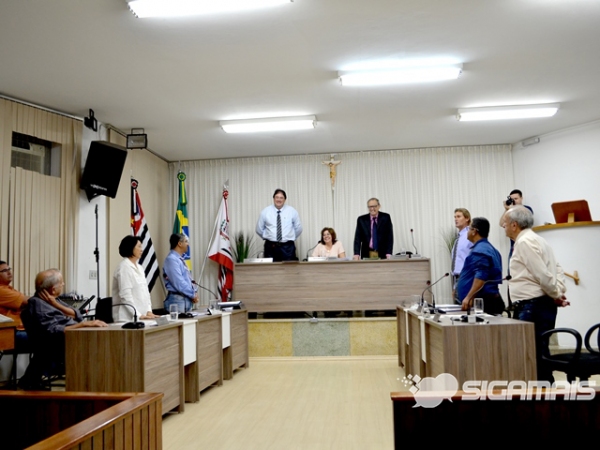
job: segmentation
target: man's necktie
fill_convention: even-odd
[[[280,216],[281,210],[278,210],[277,213],[277,241],[280,242],[282,241],[282,231],[281,214]]]
[[[373,218],[372,221],[372,227],[371,231],[372,235],[372,246],[373,250],[378,250],[378,242],[377,223],[377,218]]]
[[[456,240],[455,240],[452,252],[452,257],[451,274],[453,275],[455,274],[455,270],[456,262],[457,251],[459,236],[457,236]]]

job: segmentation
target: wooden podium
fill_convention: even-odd
[[[242,301],[249,312],[369,310],[393,310],[404,300],[409,299],[410,295],[421,293],[427,286],[427,282],[430,278],[430,259],[389,260],[300,262],[270,263],[257,264],[253,263],[236,264],[233,291],[234,299]]]

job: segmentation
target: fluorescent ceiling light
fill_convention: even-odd
[[[338,73],[341,84],[345,86],[386,85],[391,84],[418,83],[455,79],[459,77],[462,72],[462,64],[452,64],[454,65],[432,66],[407,67],[389,68],[377,70],[341,71]]]
[[[169,17],[186,16],[241,11],[275,6],[286,3],[290,3],[293,0],[133,0],[128,3],[129,8],[138,18],[159,17]]]
[[[311,129],[316,127],[316,117],[313,115],[309,116],[280,117],[221,121],[219,123],[225,132],[230,133],[246,133],[257,132],[280,131],[298,130]]]
[[[460,121],[471,121],[494,120],[533,118],[551,117],[555,115],[560,105],[558,104],[539,104],[537,105],[523,105],[509,106],[487,107],[462,109],[458,109],[457,118]]]

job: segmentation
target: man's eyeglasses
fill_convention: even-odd
[[[5,268],[7,269],[0,270],[0,273],[4,273],[12,271],[12,268],[10,267]]]

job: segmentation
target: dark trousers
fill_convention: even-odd
[[[541,338],[541,334],[554,328],[557,314],[557,307],[553,299],[548,296],[542,296],[533,299],[517,302],[515,308],[515,318],[524,321],[533,322],[535,327],[536,358],[537,362],[537,369],[538,381],[546,380],[553,384],[554,378],[550,369],[546,367],[541,358],[545,346]]]
[[[500,294],[476,294],[474,298],[482,298],[484,305],[484,313],[492,315],[501,315],[505,308],[504,302]]]
[[[264,258],[273,258],[273,262],[290,261],[298,261],[296,254],[296,249],[294,241],[282,242],[275,242],[264,240]]]

